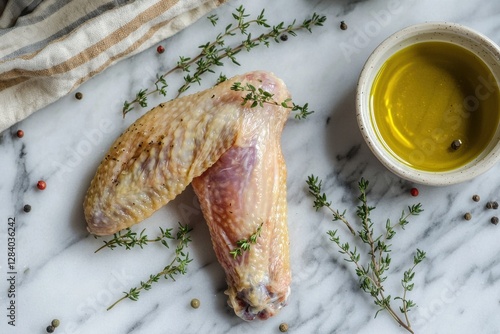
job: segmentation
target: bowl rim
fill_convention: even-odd
[[[443,21],[425,22],[408,26],[394,33],[387,38],[374,49],[364,64],[357,83],[356,94],[356,115],[358,126],[365,141],[372,152],[383,165],[392,172],[404,179],[417,183],[435,186],[451,185],[467,181],[488,171],[500,160],[500,140],[498,140],[499,128],[492,141],[497,140],[496,144],[491,144],[487,147],[493,146],[484,156],[480,156],[463,166],[447,171],[435,172],[416,169],[406,165],[391,155],[383,146],[378,139],[375,131],[371,126],[370,107],[365,102],[370,92],[367,87],[371,89],[372,82],[367,81],[375,70],[378,74],[379,66],[375,66],[381,56],[385,60],[404,46],[391,53],[384,58],[384,52],[403,42],[408,39],[426,33],[436,33],[441,32],[451,34],[474,41],[483,49],[497,55],[496,59],[500,59],[500,47],[486,36],[472,29],[461,24]],[[484,61],[483,56],[462,45],[467,49],[473,52]],[[495,76],[498,85],[500,86],[500,76]],[[428,38],[421,41],[429,41]]]

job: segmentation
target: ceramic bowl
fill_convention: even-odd
[[[477,55],[489,68],[496,82],[496,90],[500,85],[500,48],[488,38],[481,34],[459,24],[443,22],[434,22],[415,25],[405,28],[394,34],[381,43],[370,56],[366,62],[360,75],[356,93],[357,119],[363,137],[371,150],[384,166],[400,177],[416,183],[438,186],[459,183],[469,180],[487,171],[500,160],[500,126],[498,126],[493,138],[474,160],[460,167],[450,170],[432,172],[416,169],[404,163],[384,146],[378,134],[377,127],[370,104],[370,93],[375,79],[380,69],[387,59],[399,50],[416,43],[431,41],[439,41],[453,43],[463,47]]]

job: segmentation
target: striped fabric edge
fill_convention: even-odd
[[[44,20],[48,17],[57,12],[63,6],[73,2],[77,3],[82,0],[41,0],[35,10],[30,13],[26,15],[21,16],[16,20],[15,26],[7,28],[0,29],[0,38],[4,35],[18,28],[32,26]],[[99,0],[102,4],[110,9],[127,4],[134,0]]]
[[[122,40],[128,39],[131,35],[139,33],[145,27],[145,23],[149,23],[164,12],[172,11],[170,17],[175,17],[176,6],[183,2],[179,0],[163,0],[154,2],[151,6],[131,8],[127,13],[123,13],[126,17],[118,14],[122,11],[112,11],[104,13],[100,16],[83,24],[79,29],[63,36],[42,48],[30,54],[21,56],[13,60],[2,63],[0,78],[0,91],[13,85],[33,77],[41,77],[59,74],[65,72],[82,65],[97,57],[100,53],[104,52],[116,43]],[[10,64],[19,64],[24,62],[24,66],[15,66],[9,70]],[[45,59],[50,59],[52,64],[46,64]],[[133,15],[128,13],[139,13]]]
[[[0,28],[8,27],[16,23],[17,19],[21,16],[26,15],[26,13],[32,12],[43,0],[18,0],[14,1],[4,0],[0,0]]]
[[[172,35],[222,4],[226,0],[209,0],[200,4],[200,1],[161,1],[149,2],[149,7],[134,7],[134,16],[121,24],[120,28],[109,32],[106,36],[84,49],[70,50],[72,56],[67,59],[53,65],[45,62],[45,67],[40,65],[39,59],[46,59],[55,52],[60,53],[60,48],[72,44],[81,42],[82,29],[78,29],[52,43],[30,60],[18,58],[12,61],[25,66],[18,66],[7,70],[0,74],[0,99],[3,103],[0,118],[0,132],[28,116],[35,111],[42,108],[75,89],[81,84],[118,61],[138,53]],[[123,18],[125,6],[118,9],[110,11],[86,24],[97,29],[101,29],[98,21],[103,21],[115,18]],[[0,69],[6,66],[0,63]]]
[[[24,20],[22,16],[14,27],[0,30],[3,33],[0,38],[5,43],[0,43],[0,64],[11,59],[29,54],[41,49],[55,40],[69,33],[90,20],[101,15],[110,10],[118,8],[119,4],[112,0],[85,0],[86,5],[82,6],[80,1],[51,0],[47,6],[49,8],[39,8],[42,13],[35,11],[32,14],[37,16]],[[27,21],[32,22],[27,25]]]

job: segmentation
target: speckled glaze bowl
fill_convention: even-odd
[[[496,90],[500,85],[500,48],[492,41],[486,37],[468,28],[458,24],[443,22],[434,22],[430,23],[424,23],[408,27],[392,35],[379,45],[369,57],[360,75],[357,88],[356,98],[358,123],[363,137],[371,150],[384,166],[398,176],[416,183],[438,186],[460,183],[471,179],[487,171],[500,160],[500,126],[498,126],[493,138],[485,148],[475,159],[465,165],[455,169],[437,172],[432,172],[415,169],[402,162],[394,153],[388,151],[381,141],[370,103],[370,95],[374,81],[380,69],[387,59],[399,50],[419,42],[434,41],[450,42],[461,46],[476,54],[489,68],[493,75],[496,82]]]

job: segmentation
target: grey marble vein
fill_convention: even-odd
[[[120,112],[124,101],[132,99],[139,89],[149,86],[158,74],[174,66],[180,56],[187,56],[199,51],[196,47],[217,35],[208,20],[202,20],[162,43],[167,51],[160,56],[153,48],[115,65],[77,88],[85,95],[81,101],[69,95],[0,134],[0,305],[2,310],[0,334],[42,333],[53,318],[61,319],[58,334],[265,333],[278,333],[280,323],[287,322],[291,333],[360,334],[405,332],[384,311],[374,318],[377,308],[369,295],[361,291],[352,263],[346,262],[326,232],[337,229],[342,239],[359,248],[365,260],[367,255],[364,245],[351,236],[341,222],[333,222],[329,212],[314,209],[305,181],[311,173],[323,180],[323,189],[338,211],[347,210],[346,215],[359,230],[356,212],[359,179],[363,176],[370,181],[368,196],[376,231],[383,231],[387,217],[394,223],[408,206],[421,201],[424,211],[403,230],[399,228],[391,246],[393,259],[386,288],[394,298],[401,293],[401,278],[409,266],[417,248],[427,251],[427,259],[417,267],[414,288],[409,297],[419,305],[410,315],[416,334],[500,333],[498,314],[500,310],[500,227],[490,223],[491,216],[500,216],[500,211],[484,208],[487,201],[500,201],[500,165],[469,182],[449,187],[433,187],[415,185],[392,174],[373,156],[359,132],[355,114],[355,92],[358,76],[366,59],[378,44],[397,30],[414,23],[443,20],[466,24],[500,44],[499,2],[491,0],[481,2],[444,0],[340,1],[257,1],[244,3],[248,12],[255,16],[265,7],[269,21],[301,20],[314,11],[327,15],[325,26],[270,47],[239,54],[241,66],[225,64],[198,86],[193,86],[192,92],[211,86],[221,72],[228,76],[257,69],[272,71],[285,80],[297,104],[308,102],[315,113],[306,121],[289,120],[283,133],[282,144],[288,170],[288,209],[293,281],[289,302],[279,315],[265,321],[248,323],[240,320],[228,306],[224,274],[213,252],[209,234],[194,193],[191,188],[137,227],[154,235],[160,226],[176,229],[178,221],[193,226],[193,242],[189,250],[192,259],[187,274],[173,281],[161,279],[151,290],[142,292],[139,301],[125,300],[110,311],[105,308],[130,289],[160,270],[172,257],[172,249],[152,245],[143,249],[94,251],[102,245],[103,238],[95,239],[87,234],[83,216],[82,201],[97,166],[114,139],[147,109],[136,108],[123,119]],[[16,295],[17,319],[15,328],[7,324],[7,223],[10,217],[16,217]],[[182,74],[173,75],[168,97],[150,96],[150,107],[174,97],[177,85],[182,82]],[[243,1],[231,1],[216,10],[223,28],[230,20],[230,13]],[[42,178],[48,183],[45,191],[36,190],[36,182]],[[192,309],[189,304],[193,297],[201,301],[200,309]],[[418,197],[412,197],[408,191],[415,186],[421,191]],[[17,128],[25,131],[24,138],[16,138]],[[25,204],[33,206],[31,213],[22,212]],[[348,30],[338,28],[342,20],[348,24]],[[475,193],[482,197],[478,203],[471,199]],[[463,217],[467,211],[473,215],[468,222]]]

